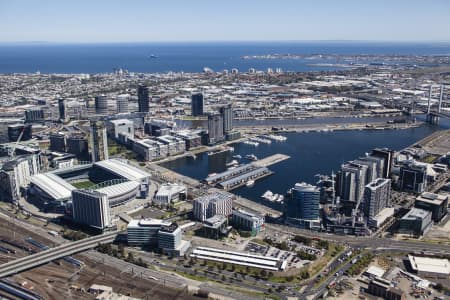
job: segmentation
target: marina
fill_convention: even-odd
[[[272,175],[274,172],[266,168],[269,166],[285,160],[289,158],[289,156],[281,154],[277,154],[269,156],[259,161],[253,153],[245,157],[254,162],[237,166],[238,162],[237,160],[233,160],[225,165],[229,168],[225,171],[220,173],[210,173],[204,180],[205,183],[222,189],[228,191],[236,189],[243,186],[252,187],[254,186],[256,180]]]

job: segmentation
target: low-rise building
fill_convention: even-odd
[[[142,247],[146,246],[155,247],[158,245],[158,233],[160,229],[164,226],[169,226],[172,224],[171,222],[157,219],[143,219],[139,220],[131,220],[127,227],[127,238],[129,246]]]
[[[374,278],[369,282],[367,291],[369,294],[389,300],[402,300],[406,299],[406,296],[404,292],[394,287],[392,287],[389,281],[381,278]]]
[[[448,259],[442,259],[426,257],[422,257],[410,255],[408,255],[408,259],[412,270],[420,276],[426,277],[441,278],[448,279],[450,272],[450,264]]]
[[[256,235],[260,232],[264,230],[265,224],[265,220],[263,216],[256,214],[243,210],[233,210],[232,215],[232,224],[235,228],[251,232],[252,236]]]
[[[414,204],[416,208],[427,210],[432,212],[432,218],[434,222],[438,222],[447,214],[448,208],[448,195],[444,195],[427,192],[424,192],[416,198],[415,204]]]
[[[160,186],[156,194],[153,199],[153,201],[155,204],[167,206],[174,202],[177,202],[181,200],[185,200],[186,198],[186,187],[183,185],[177,184],[165,183]]]
[[[412,208],[407,214],[400,219],[399,224],[399,233],[415,235],[422,235],[430,229],[432,225],[432,212],[421,209],[416,208]]]
[[[204,221],[202,227],[199,231],[199,235],[203,236],[204,237],[214,239],[218,239],[224,236],[227,236],[229,232],[228,222],[228,218],[226,216],[220,215],[216,215],[214,216],[209,218]]]

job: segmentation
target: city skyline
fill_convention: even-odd
[[[319,40],[404,41],[450,41],[450,34],[446,29],[450,27],[450,20],[445,16],[450,10],[450,3],[446,1],[398,1],[394,3],[386,1],[367,2],[363,5],[353,0],[341,1],[337,4],[332,1],[284,1],[283,5],[270,1],[256,1],[216,3],[205,1],[190,1],[186,3],[178,0],[167,2],[145,1],[134,1],[132,7],[119,1],[96,1],[92,3],[87,1],[67,2],[49,0],[40,2],[28,1],[12,2],[0,1],[0,26],[5,29],[0,34],[0,42],[54,42],[59,43],[82,42],[90,43],[121,42],[222,41],[315,41]]]

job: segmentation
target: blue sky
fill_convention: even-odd
[[[224,0],[220,1],[208,0],[81,0],[0,0],[0,42],[44,41],[57,42],[141,42],[164,41],[259,40],[360,40],[405,41],[450,41],[450,1],[444,0],[312,0]]]

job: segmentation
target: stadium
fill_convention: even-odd
[[[150,179],[150,174],[130,164],[126,161],[117,159],[110,159],[88,164],[77,165],[73,167],[60,169],[32,176],[30,185],[27,191],[27,199],[41,210],[45,212],[64,213],[68,205],[72,199],[72,191],[87,188],[107,195],[110,208],[125,204],[137,198],[146,198],[148,194]],[[91,184],[85,187],[75,187],[80,180]]]

